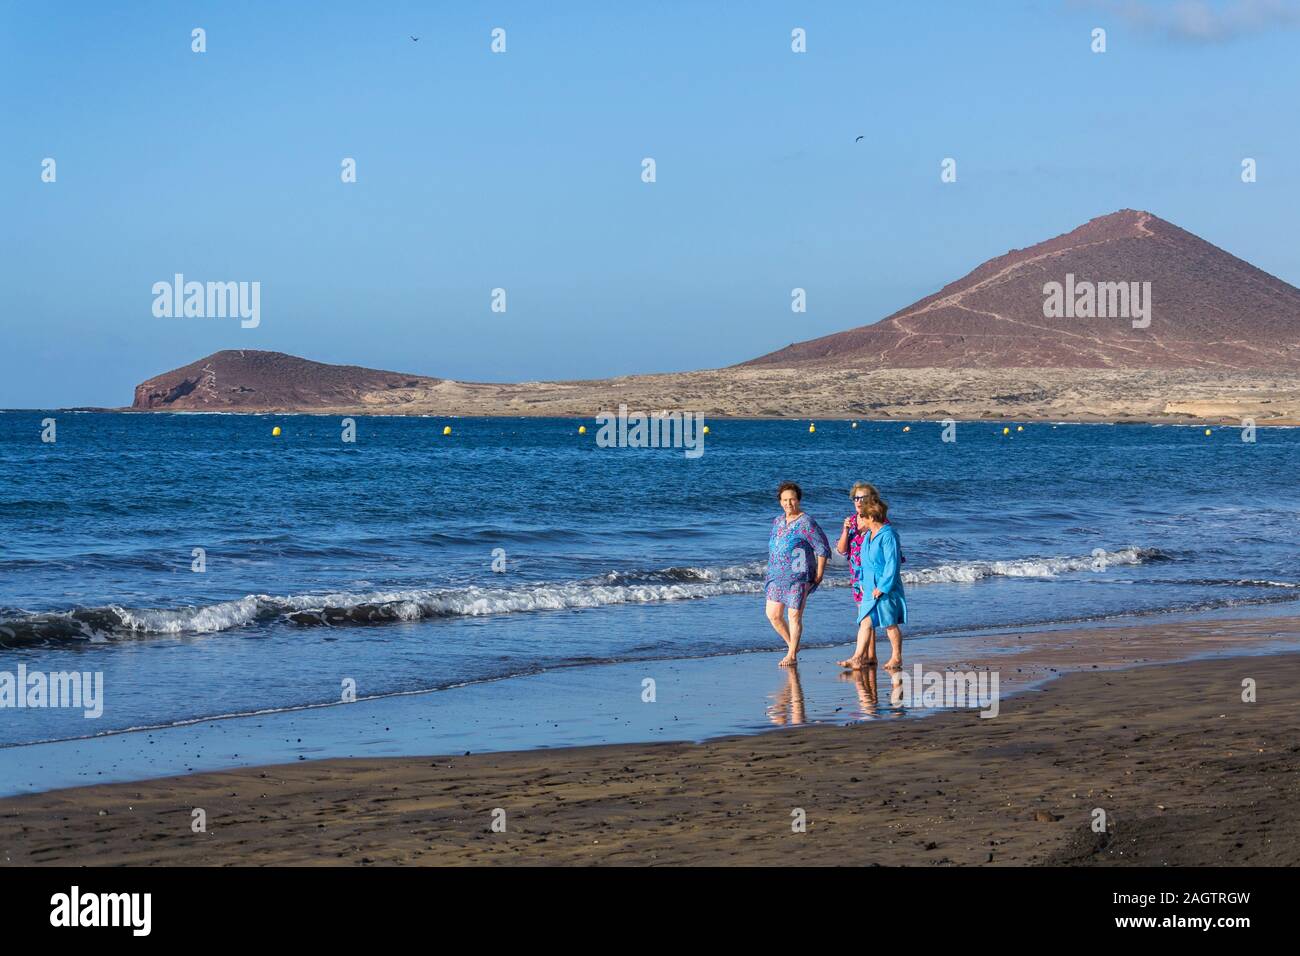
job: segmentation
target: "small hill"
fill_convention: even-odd
[[[165,410],[244,411],[264,409],[303,409],[399,403],[412,390],[422,390],[439,384],[439,379],[346,365],[324,364],[279,352],[254,350],[222,350],[190,364],[149,379],[136,387],[132,408],[144,410]]]

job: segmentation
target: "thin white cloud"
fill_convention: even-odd
[[[1076,0],[1075,5],[1116,15],[1125,21],[1146,30],[1164,35],[1171,40],[1201,43],[1223,43],[1248,35],[1274,30],[1300,27],[1300,0],[1162,0]]]

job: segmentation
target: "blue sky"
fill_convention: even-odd
[[[587,377],[728,365],[807,338],[875,321],[1010,248],[1026,246],[1123,207],[1145,208],[1298,285],[1300,246],[1295,239],[1298,21],[1286,4],[1179,2],[609,3],[18,2],[0,4],[0,229],[5,353],[0,408],[129,404],[136,382],[223,348],[271,348],[316,359],[479,381]],[[155,319],[151,286],[179,272],[194,280],[261,282],[261,326],[244,330],[235,319]],[[1240,182],[1242,157],[1258,160],[1259,182]],[[807,289],[808,313],[790,312],[790,289]],[[940,183],[939,163],[955,157],[959,181]],[[356,158],[358,183],[340,182],[342,158]],[[808,53],[790,52],[792,28],[806,29]],[[1107,53],[1090,52],[1090,31],[1107,29]],[[490,53],[492,28],[506,29],[507,53]],[[492,288],[507,289],[507,313],[490,311]],[[207,30],[207,53],[191,52],[191,28]],[[642,157],[656,159],[657,183],[641,182]],[[40,182],[43,158],[57,160],[57,182]]]

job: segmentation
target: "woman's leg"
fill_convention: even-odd
[[[896,625],[892,625],[886,628],[888,637],[890,641],[892,655],[890,659],[884,666],[887,670],[900,670],[902,666],[902,636],[900,627]]]
[[[792,604],[787,610],[789,641],[789,650],[787,655],[779,662],[780,666],[790,666],[796,664],[802,631],[802,622],[803,606],[796,607]]]
[[[791,639],[784,620],[785,607],[782,603],[768,599],[766,603],[766,614],[769,621],[778,634],[786,644],[788,653]]]
[[[866,664],[875,662],[875,634],[869,614],[860,621],[857,637],[857,642],[854,654],[848,659],[838,662],[839,666],[857,669]]]

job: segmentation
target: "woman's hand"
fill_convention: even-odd
[[[850,543],[856,531],[856,518],[850,517],[845,519],[842,527],[837,549],[842,554],[848,554]]]
[[[873,589],[872,594],[873,598],[878,600],[884,593],[878,589]]]

